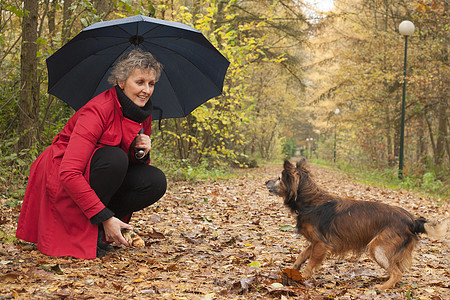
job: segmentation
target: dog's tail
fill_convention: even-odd
[[[438,222],[436,221],[429,221],[425,219],[421,218],[415,221],[413,232],[416,233],[425,233],[432,238],[438,240],[440,240],[444,238],[446,234],[449,219],[447,218],[443,220]]]

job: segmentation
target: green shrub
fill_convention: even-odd
[[[293,157],[294,156],[297,149],[297,145],[294,139],[290,138],[287,138],[284,142],[282,146],[282,152],[285,157],[288,158],[288,159]]]
[[[417,183],[418,180],[412,177],[406,177],[401,181],[399,182],[399,186],[405,189],[413,189],[418,186]]]
[[[187,159],[176,159],[170,158],[164,159],[161,157],[157,157],[159,158],[152,159],[152,164],[156,166],[162,170],[170,180],[175,181],[181,181],[185,180],[189,181],[201,179],[200,180],[211,178],[222,178],[230,176],[230,169],[224,166],[214,165],[214,163],[206,160],[202,160],[200,164],[193,164]]]
[[[443,187],[444,186],[442,182],[439,180],[437,180],[435,175],[434,172],[428,172],[423,175],[422,180],[421,188],[436,193],[440,191]]]

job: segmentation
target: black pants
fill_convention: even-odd
[[[121,218],[131,213],[142,209],[158,201],[165,193],[167,186],[166,178],[163,172],[158,168],[145,164],[129,164],[129,159],[125,152],[119,148],[115,147],[103,147],[96,150],[91,161],[89,178],[91,186],[105,206],[114,212],[116,217]]]

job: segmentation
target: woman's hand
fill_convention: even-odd
[[[134,146],[136,150],[139,149],[143,149],[145,153],[145,155],[150,151],[151,147],[151,140],[149,136],[144,134],[138,134],[136,137]]]
[[[126,246],[130,246],[128,242],[126,241],[121,232],[122,228],[131,230],[133,228],[128,224],[123,222],[117,218],[115,217],[111,217],[111,218],[103,222],[103,226],[106,238],[106,240],[110,242],[114,242],[118,245],[122,244]]]

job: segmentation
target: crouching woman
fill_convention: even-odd
[[[91,259],[104,256],[106,252],[113,249],[106,241],[130,246],[121,233],[121,229],[132,229],[128,223],[133,212],[140,210],[156,202],[165,194],[167,184],[165,174],[156,167],[150,165],[149,152],[151,148],[151,124],[152,104],[150,99],[162,69],[161,64],[149,53],[135,48],[121,57],[114,67],[109,80],[114,86],[90,100],[71,117],[63,129],[54,139],[52,143],[36,160],[31,166],[30,175],[17,227],[16,237],[37,244],[38,251],[51,256],[71,256],[84,259]],[[143,157],[137,156],[138,150],[144,150]]]

